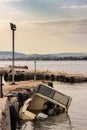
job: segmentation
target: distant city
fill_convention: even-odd
[[[87,60],[87,53],[65,53],[51,54],[31,54],[27,55],[29,54],[19,53],[15,52],[15,60]],[[12,52],[10,51],[0,51],[0,60],[12,60]]]

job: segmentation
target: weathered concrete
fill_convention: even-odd
[[[8,97],[3,97],[5,98],[0,98],[0,130],[11,130],[10,116],[9,106],[9,102],[7,98]]]
[[[43,80],[58,81],[63,82],[74,83],[87,82],[87,74],[83,75],[85,74],[76,74],[61,72],[62,73],[58,72],[54,73],[56,72],[41,71],[37,71],[36,73],[33,71],[29,69],[17,68],[15,68],[15,77],[14,75],[15,81],[23,81],[34,80],[34,75],[36,75],[36,80]],[[9,81],[8,82],[12,81],[12,73],[11,68],[0,68],[0,74],[1,72],[4,76],[5,81]]]
[[[36,75],[36,80],[43,80],[58,81],[63,82],[74,83],[87,82],[87,75],[79,74],[74,74],[60,73],[55,73],[49,72],[51,73],[45,72],[37,72]],[[23,81],[34,80],[34,74],[35,76],[34,72],[27,72],[29,71],[25,72],[15,73],[15,77],[14,75],[15,81]],[[9,74],[6,74],[4,78],[6,79],[4,80],[11,81],[12,81],[12,73],[7,73]]]

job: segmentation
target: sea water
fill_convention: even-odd
[[[63,115],[48,118],[46,121],[42,122],[27,122],[24,127],[26,126],[26,129],[24,130],[87,130],[87,83],[81,83],[73,84],[57,82],[53,82],[54,87],[59,91],[67,95],[72,97],[72,101],[70,106],[69,109],[68,114],[61,114]],[[76,73],[87,74],[87,61],[38,61],[36,62],[37,68],[37,70],[45,70],[59,72]],[[15,61],[16,66],[17,65],[21,65],[22,66],[27,65],[29,68],[30,69],[34,70],[34,61]],[[3,61],[1,62],[0,63],[0,67],[8,67],[6,66],[11,65],[11,61]]]
[[[59,72],[74,73],[78,73],[87,74],[87,61],[80,61],[76,60],[78,61],[36,61],[36,68],[37,70],[46,71]],[[15,66],[28,66],[29,69],[34,70],[35,68],[35,62],[33,61],[16,61],[14,62]],[[12,61],[0,61],[0,67],[9,67],[7,66],[12,65]]]
[[[59,91],[67,95],[72,97],[72,101],[68,111],[68,113],[65,113],[58,116],[50,117],[46,120],[44,121],[31,122],[27,122],[26,125],[26,129],[24,130],[87,130],[87,83],[77,84],[73,84],[57,82],[53,82],[54,87]],[[32,129],[29,129],[30,128]]]

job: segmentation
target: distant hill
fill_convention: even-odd
[[[87,53],[61,53],[57,54],[52,54],[50,55],[61,57],[78,57],[83,56],[87,56]]]
[[[60,53],[56,54],[32,54],[28,56],[33,57],[44,56],[57,57],[55,56],[60,57],[72,57],[75,56],[75,57],[79,56],[77,57],[82,56],[87,56],[87,53]]]
[[[69,59],[70,60],[74,58],[74,59],[78,58],[77,59],[85,57],[87,57],[87,53],[65,53],[51,54],[32,54],[28,55],[23,53],[19,53],[15,52],[14,55],[15,53],[15,59],[26,60],[36,60],[34,59],[39,60],[59,60],[57,59],[61,60],[65,59],[65,60]],[[11,60],[12,58],[12,52],[10,51],[0,51],[0,60]]]
[[[12,57],[12,52],[10,51],[0,51],[0,59],[11,59]],[[27,57],[27,55],[22,53],[16,53],[15,51],[14,56],[15,54],[15,58],[23,58]]]
[[[61,58],[65,57],[69,58],[67,57],[83,57],[87,56],[87,53],[60,53],[56,54],[35,54],[29,55],[29,57],[38,58],[38,57],[40,58],[44,57],[43,58],[49,57],[50,58],[56,58],[61,57]]]

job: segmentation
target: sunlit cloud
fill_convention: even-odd
[[[29,29],[30,31],[30,29],[34,30],[33,33],[38,30],[38,32],[41,32],[41,34],[47,34],[52,36],[53,35],[57,36],[58,34],[58,36],[61,35],[66,35],[66,33],[69,35],[73,35],[71,34],[75,35],[74,34],[78,35],[82,34],[80,35],[84,34],[82,35],[87,35],[87,19],[80,19],[76,20],[56,20],[40,21],[35,21],[37,22],[33,21],[29,22],[29,21],[20,22],[18,25],[18,27],[21,29],[25,29],[23,30]]]
[[[87,5],[64,5],[66,6],[62,6],[61,8],[66,9],[87,9]]]

